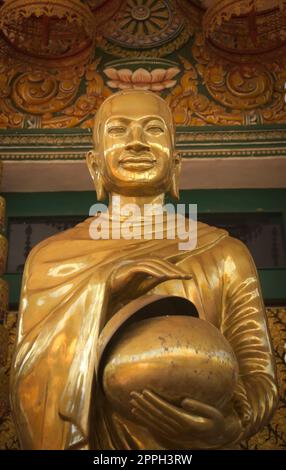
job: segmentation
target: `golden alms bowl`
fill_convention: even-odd
[[[130,414],[130,393],[134,391],[141,392],[145,389],[151,390],[175,405],[179,405],[184,398],[192,398],[221,409],[231,399],[238,376],[238,364],[231,346],[217,328],[208,322],[189,315],[164,315],[164,311],[158,311],[158,316],[136,320],[134,314],[131,321],[124,324],[108,342],[101,366],[101,383],[105,395],[114,409],[126,415]]]

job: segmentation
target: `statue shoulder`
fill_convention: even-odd
[[[197,245],[198,249],[205,248],[210,248],[220,242],[226,238],[229,238],[229,234],[226,230],[200,222],[197,222]]]
[[[253,262],[252,256],[248,248],[245,243],[244,243],[240,240],[230,235],[229,235],[222,240],[222,244],[225,255],[230,255],[233,257],[243,259],[241,258],[246,258],[252,261]]]
[[[224,271],[231,273],[233,278],[237,275],[241,276],[244,278],[251,276],[258,279],[257,269],[255,263],[251,254],[247,246],[240,240],[232,236],[229,235],[220,240],[215,251],[215,256],[217,260],[222,263],[224,267]]]
[[[204,223],[198,222],[198,248],[205,246],[206,250],[208,248],[213,250],[213,252],[216,252],[219,258],[223,257],[223,259],[241,260],[245,263],[253,265],[255,268],[254,262],[252,256],[247,247],[242,241],[230,235],[227,230],[208,225]]]

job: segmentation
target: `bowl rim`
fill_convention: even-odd
[[[145,307],[151,304],[156,303],[164,299],[175,299],[180,302],[189,305],[190,311],[189,315],[196,318],[199,318],[197,309],[191,301],[185,297],[174,295],[169,295],[147,294],[136,299],[130,302],[116,312],[106,323],[100,333],[97,344],[97,350],[95,368],[96,377],[98,378],[100,374],[100,370],[101,360],[105,352],[108,345],[118,330],[130,319]]]

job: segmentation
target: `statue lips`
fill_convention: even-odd
[[[154,156],[151,152],[147,151],[142,151],[144,152],[132,152],[124,154],[123,158],[119,158],[119,163],[123,168],[134,171],[145,171],[152,168],[156,162],[156,160]]]

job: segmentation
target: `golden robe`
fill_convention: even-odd
[[[233,405],[244,423],[244,437],[253,434],[270,419],[277,401],[277,393],[274,362],[261,293],[255,265],[246,247],[223,230],[198,223],[197,249],[187,252],[178,251],[178,240],[161,239],[157,240],[91,240],[88,227],[93,219],[89,219],[71,229],[45,240],[33,249],[26,262],[23,279],[16,348],[11,376],[12,408],[22,447],[26,449],[60,449],[92,447],[98,449],[125,449],[160,448],[160,443],[151,437],[145,429],[127,422],[115,416],[109,416],[101,397],[94,396],[95,385],[94,378],[97,339],[110,313],[110,278],[116,263],[122,260],[131,259],[135,260],[155,256],[173,262],[192,275],[192,279],[187,281],[167,281],[158,286],[149,293],[178,295],[189,299],[196,307],[200,317],[214,324],[231,344],[238,360],[240,377],[238,389],[233,399]],[[92,399],[100,408],[100,412],[92,415],[92,427],[96,435],[90,440],[90,412]]]

